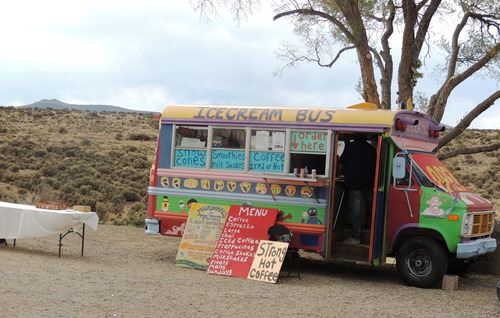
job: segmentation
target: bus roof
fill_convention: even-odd
[[[444,127],[438,125],[432,117],[416,111],[400,109],[396,110],[377,109],[376,105],[369,103],[360,103],[343,109],[329,108],[258,107],[246,106],[196,105],[177,105],[167,106],[162,113],[161,123],[171,123],[189,125],[212,125],[253,126],[294,127],[299,128],[318,129],[333,128],[338,131],[381,133],[388,132],[401,150],[405,148],[424,151],[433,151],[436,147],[439,140],[439,131],[443,131]]]
[[[368,103],[360,103],[344,109],[328,108],[281,107],[228,106],[214,105],[177,105],[167,106],[162,113],[162,119],[169,121],[185,121],[205,123],[230,120],[234,123],[242,122],[246,123],[259,122],[272,122],[306,124],[364,124],[383,125],[392,126],[395,117],[397,113],[404,110],[386,110],[378,109],[374,104]]]

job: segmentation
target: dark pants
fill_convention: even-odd
[[[357,240],[361,240],[361,222],[360,218],[361,214],[361,200],[364,199],[365,204],[367,211],[369,208],[371,212],[371,210],[373,199],[373,189],[367,189],[363,190],[349,190],[349,210],[351,215],[352,221],[352,237]]]

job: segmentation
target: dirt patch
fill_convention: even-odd
[[[0,264],[2,271],[0,282],[0,316],[7,317],[195,317],[256,317],[275,317],[279,316],[304,317],[368,317],[379,316],[402,317],[500,317],[500,308],[496,294],[496,286],[500,281],[500,275],[481,275],[475,274],[460,278],[458,291],[448,292],[437,287],[433,289],[422,289],[406,286],[400,279],[394,267],[389,264],[377,268],[343,263],[326,264],[317,258],[304,254],[300,261],[301,279],[293,277],[280,279],[276,285],[238,278],[215,276],[202,271],[176,267],[173,265],[180,238],[145,235],[141,228],[100,225],[97,232],[87,228],[84,257],[80,257],[80,242],[76,235],[68,235],[63,242],[62,257],[58,258],[58,236],[18,240],[16,247],[12,247],[12,240],[8,240],[9,246],[0,246]]]

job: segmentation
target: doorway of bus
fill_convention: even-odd
[[[381,249],[383,248],[384,208],[385,197],[383,189],[379,189],[379,185],[385,183],[380,178],[381,172],[385,172],[386,160],[385,156],[381,155],[386,147],[383,142],[382,136],[372,133],[342,132],[334,135],[332,148],[334,152],[332,163],[333,171],[332,177],[331,208],[330,212],[331,218],[330,230],[332,229],[331,236],[329,241],[331,245],[329,257],[365,262],[376,263],[380,262],[381,254]],[[361,240],[360,244],[346,244],[345,241],[352,233],[352,223],[349,211],[348,189],[346,189],[346,181],[344,175],[344,170],[339,160],[347,144],[353,141],[358,136],[362,136],[376,151],[376,159],[372,198],[373,202],[371,206],[362,199],[360,216],[361,228]]]

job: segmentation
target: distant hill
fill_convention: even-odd
[[[56,99],[41,99],[43,100],[27,105],[19,106],[19,108],[36,108],[43,109],[50,108],[56,110],[68,109],[69,110],[93,111],[98,112],[104,111],[111,112],[118,112],[141,113],[154,113],[150,111],[143,111],[133,110],[121,107],[108,105],[86,105],[68,104],[60,101]]]

